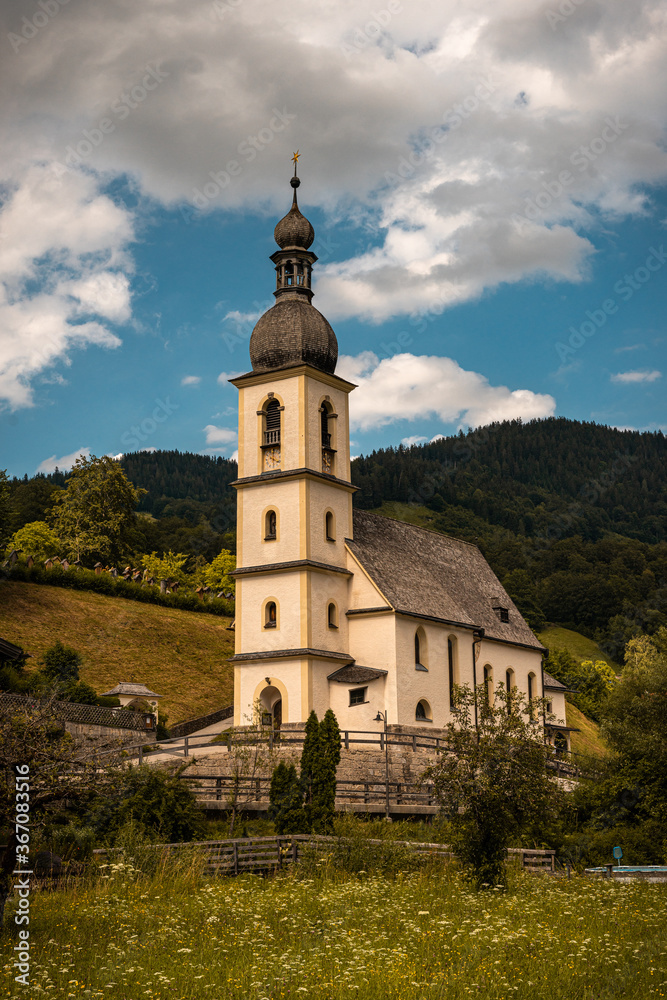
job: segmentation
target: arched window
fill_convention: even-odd
[[[264,628],[277,628],[277,607],[275,602],[269,600],[265,607],[265,621]]]
[[[457,671],[457,642],[455,637],[451,636],[448,639],[448,682],[450,706],[450,711],[455,703],[455,687],[458,682]]]
[[[535,715],[534,710],[533,701],[535,697],[535,691],[536,687],[535,682],[535,676],[533,673],[529,673],[527,678],[528,690],[528,695],[529,715],[531,720],[533,720]]]
[[[327,614],[328,628],[338,629],[337,613],[337,609],[335,604],[332,602],[328,604]]]
[[[427,658],[426,637],[422,627],[415,631],[414,642],[415,670],[427,671],[428,667],[426,662]]]
[[[514,673],[511,668],[506,670],[505,679],[505,683],[507,694],[507,708],[508,714],[511,714],[512,708],[512,702],[514,698],[514,689],[515,685],[514,678]]]
[[[333,513],[331,511],[327,511],[325,515],[325,536],[327,541],[335,541],[335,522]]]
[[[429,702],[422,698],[417,704],[415,714],[416,721],[432,721],[432,711]]]
[[[330,402],[324,400],[320,408],[321,422],[322,471],[334,475],[334,461],[335,451],[332,445],[332,437],[331,428],[333,408]]]
[[[270,510],[266,512],[265,519],[265,540],[275,540],[277,536],[277,515],[275,510]]]
[[[280,405],[277,399],[271,398],[268,402],[265,408],[264,445],[280,444]]]
[[[492,707],[493,703],[493,675],[491,666],[487,664],[483,667],[484,685],[484,696],[489,707]]]

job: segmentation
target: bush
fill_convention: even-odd
[[[115,579],[106,574],[96,574],[90,570],[82,569],[65,571],[57,566],[47,571],[38,566],[29,567],[19,561],[13,566],[2,571],[8,579],[44,585],[57,586],[78,590],[85,590],[135,601],[197,612],[230,617],[234,616],[234,602],[222,599],[200,600],[195,594],[181,593],[162,594],[157,586],[145,586],[120,579]]]
[[[204,828],[204,816],[199,804],[185,782],[179,779],[185,765],[172,775],[145,765],[130,767],[122,773],[114,792],[96,800],[85,816],[84,823],[93,827],[99,837],[103,837],[108,845],[114,845],[121,829],[131,823],[150,840],[157,842],[175,843],[186,842],[200,838]]]

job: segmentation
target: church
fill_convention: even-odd
[[[564,698],[542,671],[544,650],[475,544],[354,508],[350,468],[349,397],[356,387],[336,374],[338,347],[334,329],[312,303],[313,229],[297,205],[296,153],[292,208],[275,226],[276,303],[257,321],[249,345],[252,371],[230,380],[239,390],[239,430],[238,441],[236,606],[234,672],[234,726],[247,725],[258,719],[275,726],[305,722],[312,709],[321,717],[331,707],[343,730],[376,730],[379,716],[392,725],[438,730],[449,722],[454,685],[484,685],[489,699],[499,682],[534,699],[548,694],[560,719],[548,731],[566,739]]]

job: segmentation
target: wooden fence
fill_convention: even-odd
[[[325,837],[308,835],[280,836],[245,838],[187,844],[155,845],[155,849],[164,850],[173,853],[195,849],[204,850],[207,856],[204,872],[210,875],[237,875],[243,872],[274,873],[297,863],[307,849],[324,852],[335,844],[346,844],[346,838]],[[533,850],[520,848],[508,850],[509,858],[518,862],[524,870],[531,872],[553,872],[555,868],[555,850]],[[418,857],[450,860],[453,856],[448,845],[405,841],[388,841],[369,839],[363,842],[369,846],[394,845],[402,847]],[[114,856],[116,850],[98,849],[93,852],[98,859]]]

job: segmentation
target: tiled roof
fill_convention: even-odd
[[[150,691],[145,685],[141,684],[125,682],[119,682],[113,689],[103,694],[102,697],[106,697],[122,695],[128,695],[140,697],[160,697],[162,696]]]
[[[395,611],[473,628],[483,628],[487,638],[520,644],[539,650],[543,648],[498,580],[476,545],[455,538],[389,518],[357,510],[354,514],[354,539],[346,541],[350,549]],[[502,622],[494,609],[498,605],[509,611],[509,622]]]

